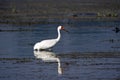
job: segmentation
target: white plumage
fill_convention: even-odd
[[[59,41],[61,36],[60,31],[61,30],[65,30],[66,31],[63,26],[58,26],[57,30],[58,32],[58,37],[54,39],[42,40],[44,41],[39,42],[34,45],[34,50],[37,50],[48,49],[52,47]]]
[[[50,39],[48,40],[44,40],[35,44],[34,49],[34,50],[37,49],[46,49],[50,48],[55,45],[58,41],[55,39]]]

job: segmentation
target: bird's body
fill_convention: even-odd
[[[48,49],[55,45],[58,41],[55,39],[47,39],[49,40],[44,40],[35,44],[34,49],[35,51],[35,49],[39,50],[40,48],[40,50],[44,49]],[[49,44],[49,45],[48,46],[48,44]]]
[[[34,50],[41,50],[48,49],[52,47],[59,41],[61,36],[60,31],[61,30],[65,30],[64,27],[60,26],[59,25],[57,29],[58,33],[58,37],[54,39],[42,40],[44,41],[39,42],[34,45]]]

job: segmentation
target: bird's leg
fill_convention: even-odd
[[[52,49],[39,49],[39,51],[47,51],[52,52]]]
[[[45,49],[39,49],[39,51],[45,51]]]

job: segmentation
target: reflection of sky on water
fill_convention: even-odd
[[[99,56],[95,58],[91,56],[85,57],[81,57],[81,54],[78,54],[76,57],[72,55],[77,55],[74,53],[72,54],[66,54],[58,55],[60,58],[62,64],[62,68],[64,71],[62,75],[58,75],[57,68],[58,65],[56,61],[50,61],[50,63],[48,59],[47,60],[48,62],[44,62],[41,60],[33,58],[0,58],[0,79],[3,80],[15,80],[13,79],[20,80],[27,80],[27,79],[31,80],[35,79],[36,80],[51,80],[49,79],[56,80],[76,80],[111,80],[119,80],[120,78],[120,70],[119,72],[120,64],[120,60],[119,58],[109,57],[105,57],[99,58]],[[50,54],[52,53],[47,53]],[[77,58],[80,57],[82,58]],[[100,52],[99,54],[101,54]],[[53,56],[52,58],[54,58]],[[39,55],[39,52],[38,53]]]

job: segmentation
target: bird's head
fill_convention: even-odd
[[[62,26],[58,26],[59,31],[60,30],[65,30],[63,31],[69,32]]]

